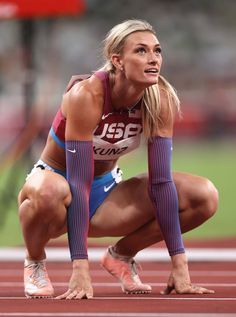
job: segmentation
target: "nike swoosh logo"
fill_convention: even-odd
[[[76,150],[75,149],[71,150],[72,149],[68,149],[66,150],[72,153],[76,153]]]
[[[115,184],[117,182],[114,182],[112,183],[108,186],[104,186],[104,192],[108,192]]]
[[[111,113],[107,113],[109,114],[104,115],[106,114],[103,114],[101,119],[103,120],[107,117],[113,114]]]

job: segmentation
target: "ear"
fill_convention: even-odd
[[[111,59],[111,61],[115,68],[121,71],[123,71],[123,62],[121,56],[118,54],[112,54]]]

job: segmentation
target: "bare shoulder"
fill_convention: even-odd
[[[89,78],[82,80],[78,82],[72,87],[71,91],[73,92],[79,91],[81,88],[88,89],[86,90],[93,94],[97,94],[99,95],[103,93],[103,88],[101,80],[96,76],[95,75],[91,75]]]
[[[69,91],[65,93],[63,97],[62,108],[63,113],[67,120],[66,136],[74,139],[77,138],[87,138],[88,135],[91,135],[101,118],[103,109],[103,88],[101,83],[99,79],[92,75],[91,78],[82,81],[75,84]]]
[[[72,88],[64,94],[65,98],[69,97],[69,99],[73,99],[88,98],[102,98],[103,96],[103,88],[100,79],[93,75],[90,78],[80,81],[74,84]]]
[[[79,110],[81,116],[84,112],[86,113],[95,114],[98,112],[102,111],[103,101],[103,89],[101,81],[96,76],[92,75],[90,78],[80,81],[74,84],[72,88],[63,95],[62,110],[66,117],[71,113],[78,112]]]

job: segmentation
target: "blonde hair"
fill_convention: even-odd
[[[163,76],[159,76],[158,84],[155,84],[145,89],[143,100],[142,109],[142,116],[144,135],[147,137],[153,137],[158,127],[164,124],[160,117],[161,107],[160,92],[160,88],[166,92],[168,100],[168,111],[169,115],[173,117],[174,113],[174,109],[177,108],[178,112],[180,111],[180,103],[177,95],[175,90],[167,80]],[[152,33],[156,36],[156,33],[152,26],[146,21],[142,20],[130,19],[132,20],[127,20],[113,27],[108,33],[104,40],[104,44],[103,55],[105,59],[105,63],[100,70],[104,70],[110,73],[111,76],[114,76],[116,69],[114,65],[112,64],[111,59],[112,54],[121,54],[124,47],[125,41],[127,37],[131,34],[135,32],[144,31],[148,31]]]

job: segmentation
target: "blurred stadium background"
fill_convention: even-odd
[[[176,122],[173,168],[209,177],[220,190],[220,205],[217,215],[200,228],[185,235],[186,239],[193,238],[202,239],[220,237],[231,237],[236,235],[235,223],[236,219],[235,201],[236,153],[235,143],[236,131],[236,43],[235,39],[236,23],[236,2],[232,0],[178,0],[174,1],[166,0],[59,0],[43,0],[36,2],[29,0],[0,0],[0,246],[21,245],[22,240],[17,213],[17,194],[24,181],[24,177],[32,165],[37,160],[45,141],[51,121],[60,103],[62,94],[71,76],[75,74],[88,73],[98,68],[103,62],[101,54],[102,40],[110,28],[123,20],[131,18],[146,19],[156,28],[163,50],[164,65],[161,72],[176,87],[182,104],[183,120]],[[120,161],[126,178],[147,169],[145,147],[141,147],[136,154],[140,159],[133,160],[133,155],[129,155]]]

